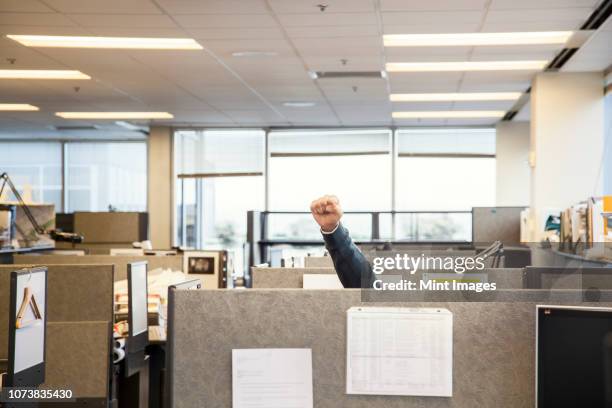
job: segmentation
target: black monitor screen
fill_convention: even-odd
[[[538,308],[537,340],[537,374],[538,408],[574,408],[579,407],[602,408],[611,408],[612,404],[606,397],[607,382],[612,380],[606,377],[605,340],[608,333],[612,333],[612,309],[542,307]]]

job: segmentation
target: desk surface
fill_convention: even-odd
[[[148,328],[148,332],[149,344],[165,344],[167,339],[166,336],[166,331],[165,327],[157,326],[149,326]]]

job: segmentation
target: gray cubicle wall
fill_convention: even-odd
[[[255,267],[251,268],[252,284],[252,288],[303,288],[303,278],[304,274],[334,274],[336,273],[333,267],[322,267],[318,268],[314,267],[298,268]]]
[[[86,321],[88,322],[49,322],[47,329],[46,376],[44,385],[53,389],[69,388],[79,400],[88,399],[88,406],[104,407],[108,397],[108,375],[111,363],[110,356],[110,338],[109,333],[111,329],[111,322]]]
[[[309,268],[329,268],[329,267],[333,268],[333,262],[330,256],[310,256],[304,258],[304,267]]]
[[[479,244],[484,244],[496,241],[500,241],[505,244],[512,244],[517,245],[520,241],[520,214],[526,207],[474,207],[472,210],[472,242]]]
[[[361,303],[361,290],[252,290],[245,291],[178,291],[171,309],[174,314],[174,330],[169,335],[174,351],[168,369],[173,370],[171,392],[174,408],[225,408],[231,406],[231,350],[242,348],[311,348],[313,353],[314,408],[410,408],[532,408],[535,403],[535,302],[464,302],[428,303],[414,302],[377,304]],[[350,396],[345,393],[346,312],[351,306],[446,307],[453,313],[453,398],[432,397]],[[517,299],[525,291],[516,291]],[[597,306],[612,306],[601,303]]]
[[[254,267],[251,269],[252,279],[252,287],[255,289],[275,289],[303,288],[303,274],[335,274],[334,268],[316,268],[312,267],[304,268],[284,268]],[[469,279],[471,274],[475,279],[481,279],[485,274],[487,282],[495,282],[499,289],[519,289],[524,287],[523,279],[524,273],[523,269],[517,268],[493,268],[471,273],[467,273],[455,276],[458,278]],[[423,272],[434,274],[444,274],[444,277],[454,276],[452,271],[418,271],[415,275],[411,276],[410,280],[420,280],[423,276]]]
[[[49,265],[47,280],[47,321],[52,322],[113,321],[113,265]],[[0,327],[8,327],[10,276],[10,272],[31,266],[32,265],[0,265]],[[7,334],[5,330],[0,330],[0,358],[6,358],[8,346]]]
[[[113,318],[113,265],[49,265],[47,279],[47,316],[48,326],[47,337],[46,385],[69,385],[78,398],[107,400],[109,386],[108,382],[110,369],[111,334]],[[10,280],[10,272],[32,266],[33,265],[0,265],[0,327],[8,327]],[[8,352],[8,339],[6,330],[0,330],[0,359],[6,359]]]
[[[129,262],[147,261],[149,271],[160,268],[165,269],[171,269],[174,271],[182,271],[183,265],[183,256],[122,256],[100,255],[71,256],[61,255],[40,255],[30,254],[28,255],[14,255],[14,263],[25,264],[53,265],[58,264],[83,264],[92,265],[96,264],[115,265],[115,280],[122,280],[127,279],[127,266]]]

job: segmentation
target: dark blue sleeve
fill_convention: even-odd
[[[325,245],[332,259],[336,271],[341,282],[345,288],[362,288],[362,276],[367,280],[366,284],[368,288],[373,275],[371,267],[366,258],[350,238],[348,231],[341,223],[333,234],[323,234]]]

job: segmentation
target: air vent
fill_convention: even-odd
[[[310,74],[313,79],[329,79],[338,78],[347,79],[382,78],[386,78],[386,72],[382,71],[311,71]]]
[[[100,127],[93,125],[78,125],[72,126],[67,125],[63,126],[51,126],[52,129],[59,131],[93,131],[100,130]]]

